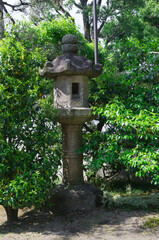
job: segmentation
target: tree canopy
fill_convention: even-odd
[[[159,31],[157,22],[155,17],[159,6],[158,1],[153,1],[153,8],[149,9],[152,1],[142,1],[143,5],[139,6],[136,2],[124,1],[130,4],[133,3],[134,7],[123,10],[120,14],[114,17],[104,26],[101,34],[105,42],[105,49],[107,54],[107,58],[104,64],[104,70],[102,75],[96,80],[91,80],[90,88],[91,90],[90,101],[96,114],[98,114],[98,124],[95,126],[85,126],[87,130],[85,139],[82,151],[86,152],[85,159],[89,164],[84,167],[88,170],[88,174],[96,173],[99,169],[103,169],[105,176],[110,167],[112,175],[120,171],[120,169],[126,168],[130,172],[135,172],[139,177],[146,176],[150,178],[152,183],[159,185],[159,168],[158,164],[159,156],[159,130],[158,126],[159,122],[159,81],[158,77],[159,69],[159,44],[158,37]],[[152,16],[153,24],[144,16]]]

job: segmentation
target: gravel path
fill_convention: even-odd
[[[56,216],[50,213],[44,213],[38,212],[33,210],[25,209],[19,213],[20,218],[19,222],[13,225],[5,224],[6,218],[5,213],[2,207],[0,207],[0,240],[44,240],[159,240],[159,229],[148,230],[143,227],[144,221],[149,217],[155,216],[159,218],[159,213],[148,213],[144,211],[123,211],[117,210],[111,211],[104,209],[94,209],[93,211],[85,213],[72,214],[64,216]]]

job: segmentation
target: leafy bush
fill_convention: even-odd
[[[40,207],[48,196],[50,188],[54,186],[57,175],[57,170],[60,163],[61,156],[60,145],[60,136],[56,120],[56,112],[53,106],[53,102],[51,94],[53,88],[52,83],[47,81],[39,76],[39,67],[47,60],[42,57],[38,48],[30,51],[20,42],[16,38],[13,34],[7,35],[0,44],[0,126],[0,202],[7,210],[9,206],[12,209],[35,206]]]
[[[38,26],[36,26],[31,22],[21,22],[13,27],[12,31],[16,34],[21,41],[26,47],[28,49],[40,48],[41,49],[40,54],[48,57],[46,58],[50,61],[57,57],[58,55],[62,55],[62,45],[61,41],[63,36],[67,34],[71,34],[75,35],[78,39],[78,44],[79,50],[78,54],[87,58],[93,61],[94,61],[94,45],[93,43],[89,43],[79,31],[74,24],[71,19],[60,18],[56,18],[56,19],[49,21],[44,21],[40,22]],[[101,46],[99,48],[99,52],[100,62],[103,63],[105,58],[105,52]],[[32,36],[31,38],[29,37]]]
[[[129,38],[125,41],[121,41],[114,45],[113,43],[111,57],[105,64],[103,73],[96,81],[92,79],[90,87],[91,87],[90,100],[93,106],[94,113],[98,118],[97,130],[100,125],[103,127],[98,131],[94,132],[94,130],[86,133],[82,150],[85,154],[85,160],[87,163],[85,167],[90,172],[96,173],[100,168],[108,170],[110,166],[114,173],[125,167],[128,171],[133,170],[138,177],[145,176],[151,177],[152,183],[159,185],[159,167],[158,163],[159,159],[159,99],[158,91],[159,92],[158,78],[159,70],[159,55],[153,54],[152,51],[158,51],[158,39],[154,39],[150,42],[140,43],[137,39]]]
[[[119,194],[116,194],[112,195],[111,193],[105,192],[104,195],[103,199],[103,203],[106,207],[113,208],[129,209],[140,210],[158,210],[159,208],[159,194],[157,193],[152,193],[148,195],[144,194],[131,196],[132,195],[127,196],[123,196]]]

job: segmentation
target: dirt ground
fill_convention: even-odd
[[[19,221],[14,224],[6,224],[6,216],[4,210],[0,205],[0,240],[32,240],[36,239],[43,240],[159,240],[159,228],[151,230],[146,229],[142,226],[144,222],[148,217],[155,216],[159,217],[159,213],[152,212],[138,211],[126,211],[116,210],[112,211],[100,208],[95,209],[89,212],[72,214],[64,216],[55,216],[54,214],[50,213],[41,212],[28,209],[21,210],[19,213]]]

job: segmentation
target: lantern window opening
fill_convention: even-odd
[[[72,82],[72,99],[79,99],[80,97],[80,87],[78,82],[74,82],[73,84]]]

